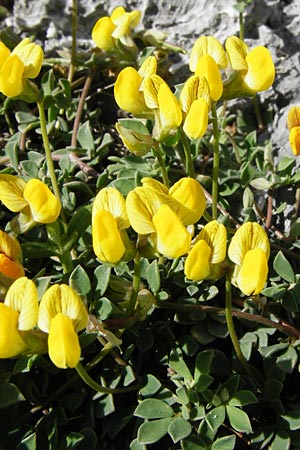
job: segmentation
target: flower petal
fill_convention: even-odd
[[[246,59],[247,55],[250,51],[247,45],[241,39],[236,36],[231,36],[226,39],[225,45],[228,56],[232,69],[238,71],[243,70],[248,71],[248,66]]]
[[[151,76],[144,79],[143,90],[144,94],[145,102],[148,108],[152,109],[156,109],[159,108],[158,97],[158,92],[161,86],[167,83],[158,75],[156,74],[151,75]]]
[[[49,357],[56,366],[63,369],[68,368],[74,368],[78,363],[80,358],[81,350],[78,337],[71,319],[62,313],[58,313],[55,317],[51,319],[48,340]]]
[[[164,133],[168,133],[169,130],[176,130],[180,126],[182,119],[182,114],[181,109],[177,100],[175,96],[167,84],[163,83],[160,87],[158,91],[157,97],[158,105],[160,116],[160,121],[162,129]]]
[[[18,330],[30,330],[36,326],[38,317],[38,296],[37,289],[33,281],[25,277],[21,277],[16,280],[10,287],[7,292],[5,299],[4,304],[19,313],[18,324]]]
[[[23,90],[23,84],[24,64],[17,55],[11,54],[5,61],[1,68],[0,75],[0,90],[5,96],[10,97],[15,97],[21,94]]]
[[[202,240],[198,240],[189,253],[186,259],[184,267],[184,272],[187,278],[194,281],[199,281],[208,278],[211,272],[211,267],[210,263],[211,257],[211,248],[206,241],[201,239]]]
[[[240,266],[242,265],[245,254],[250,250],[252,250],[258,247],[262,249],[266,254],[268,259],[270,252],[270,244],[267,235],[265,231],[258,223],[254,222],[246,222],[238,228],[230,243],[228,250],[228,255],[231,260],[236,264]]]
[[[196,69],[196,75],[205,77],[209,85],[210,89],[210,93],[212,100],[217,101],[221,97],[223,90],[223,85],[220,71],[214,59],[209,55],[203,55],[199,60]]]
[[[24,38],[14,49],[11,55],[17,55],[24,65],[24,77],[29,78],[36,78],[40,72],[44,56],[42,48],[38,45],[31,42],[29,38]]]
[[[188,112],[191,106],[194,101],[200,98],[204,98],[209,106],[210,102],[210,89],[207,81],[205,77],[201,76],[194,75],[190,77],[185,83],[181,92],[180,97],[180,102],[182,110],[186,113]]]
[[[203,191],[202,187],[198,181],[192,178],[187,177],[183,177],[172,186],[169,191],[170,196],[178,202],[178,207],[174,210],[178,214],[184,225],[188,225],[196,223],[202,216],[206,206],[206,202],[205,195]]]
[[[24,269],[22,265],[18,262],[12,260],[4,254],[0,252],[0,273],[3,274],[8,277],[14,279],[16,279],[25,275]]]
[[[125,247],[121,237],[120,232],[117,226],[116,220],[113,216],[109,211],[102,210],[98,210],[94,218],[92,228],[93,248],[96,255],[101,261],[107,262],[114,264],[120,261],[125,252]]]
[[[46,184],[37,179],[30,179],[27,183],[24,190],[24,198],[30,206],[31,214],[34,221],[38,223],[43,223],[45,224],[54,222],[58,217],[60,213],[61,207],[60,202],[50,190]]]
[[[3,42],[0,42],[0,71],[4,63],[10,55],[11,53],[9,49],[7,48]]]
[[[157,69],[157,58],[156,60],[155,56],[150,56],[148,57],[147,57],[139,69],[138,72],[142,78],[145,78],[150,77],[150,76],[155,74]]]
[[[237,283],[241,291],[246,295],[256,295],[260,293],[264,287],[267,278],[268,270],[268,266],[266,253],[260,248],[258,247],[248,251],[245,256],[240,270],[237,279]]]
[[[137,187],[127,195],[126,202],[126,208],[130,223],[133,229],[139,234],[150,234],[156,231],[152,222],[153,215],[157,212],[158,208],[163,204],[162,196],[153,191],[148,190],[142,187]]]
[[[218,67],[222,69],[226,68],[228,63],[226,53],[222,45],[215,37],[211,36],[202,36],[197,39],[192,49],[190,57],[189,66],[191,71],[195,73],[199,59],[203,56],[207,54],[211,56],[215,61],[217,63]]]
[[[289,109],[287,120],[287,125],[289,132],[292,128],[296,127],[300,127],[300,107],[298,106],[294,106]]]
[[[97,47],[105,51],[109,51],[115,49],[116,46],[112,34],[116,27],[116,26],[112,21],[110,17],[104,16],[99,19],[95,24],[92,31],[92,38],[95,43]]]
[[[112,187],[108,187],[100,190],[96,196],[93,204],[92,215],[92,221],[99,210],[103,210],[111,213],[115,220],[117,224],[118,229],[120,230],[128,228],[130,225],[126,210],[125,200],[121,193],[116,189]]]
[[[222,224],[220,224],[215,220],[209,222],[201,231],[197,239],[204,240],[206,241],[212,250],[211,255],[211,264],[217,264],[225,260],[226,254],[226,244],[227,236],[226,227]]]
[[[128,111],[137,116],[147,113],[147,107],[145,102],[143,93],[140,91],[140,87],[143,80],[141,76],[134,68],[130,67],[125,67],[119,74],[116,81],[114,89],[114,93],[115,99],[119,107],[124,110]]]
[[[22,259],[22,252],[21,247],[19,243],[15,238],[1,230],[0,231],[0,253],[4,253],[7,257],[14,261],[21,261]]]
[[[300,154],[300,126],[296,126],[298,127],[294,127],[290,130],[289,139],[290,144],[292,151],[295,156],[299,156]]]
[[[248,87],[255,92],[263,91],[269,89],[272,85],[274,81],[275,75],[275,69],[273,61],[270,53],[268,49],[262,46],[258,46],[248,53],[246,59],[248,66],[248,70],[244,80]]]
[[[162,205],[153,217],[153,222],[157,235],[157,250],[163,255],[169,258],[177,258],[188,252],[190,247],[191,239],[190,235],[175,212],[174,213],[168,205]]]
[[[5,206],[10,210],[14,212],[18,212],[25,208],[28,204],[24,198],[23,194],[26,184],[21,178],[12,175],[0,174],[0,199]]]
[[[0,358],[9,358],[14,357],[20,354],[25,351],[26,347],[25,343],[22,339],[17,329],[18,325],[19,313],[2,303],[0,303],[0,320],[1,324],[0,331]]]
[[[187,136],[191,139],[200,139],[205,133],[207,129],[208,125],[208,102],[203,98],[195,100],[192,104],[184,121],[183,130]]]

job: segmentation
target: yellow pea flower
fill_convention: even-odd
[[[22,253],[21,248],[19,243],[16,239],[4,232],[5,231],[0,230],[0,281],[13,280],[24,276],[24,269],[21,263],[22,261]]]
[[[120,261],[127,251],[131,253],[132,249],[126,231],[130,224],[126,211],[125,200],[121,193],[115,188],[109,187],[101,190],[95,198],[92,210],[92,230],[93,248],[96,255],[101,261],[114,264]]]
[[[213,57],[208,54],[204,54],[199,60],[196,68],[195,75],[201,76],[205,77],[209,85],[210,91],[211,100],[215,101],[219,100],[222,94],[223,90],[223,84],[221,74],[217,64]]]
[[[18,96],[28,89],[27,85],[28,83],[28,79],[32,79],[37,77],[41,68],[43,60],[43,51],[40,46],[30,42],[30,39],[25,38],[16,46],[12,52],[6,48],[4,44],[0,42],[0,90],[6,97],[14,97]]]
[[[193,75],[186,81],[181,92],[179,101],[180,101],[181,108],[184,113],[184,119],[183,130],[190,139],[198,139],[203,136],[207,129],[208,123],[208,115],[210,104],[210,90],[208,82],[204,76]]]
[[[146,106],[154,111],[155,121],[152,134],[157,141],[162,141],[171,134],[176,132],[182,121],[182,112],[178,101],[166,82],[158,75],[155,74],[145,78],[143,89]]]
[[[208,223],[200,232],[195,241],[193,246],[186,259],[184,269],[185,276],[190,280],[197,281],[203,280],[209,278],[213,278],[218,275],[217,265],[224,261],[226,254],[226,245],[227,235],[225,226],[215,220]]]
[[[287,125],[289,132],[290,130],[289,136],[289,140],[292,151],[295,156],[299,156],[300,154],[300,107],[298,106],[294,106],[289,109],[287,120]]]
[[[54,222],[60,214],[61,206],[60,202],[45,184],[41,181],[37,179],[30,179],[27,183],[22,179],[16,176],[4,174],[0,174],[0,199],[7,208],[14,212],[20,212],[23,216],[23,221],[29,224],[41,223],[45,224]]]
[[[4,303],[0,302],[0,320],[1,324],[0,331],[0,358],[8,358],[15,357],[24,353],[30,353],[31,350],[27,343],[26,336],[26,332],[33,329],[36,325],[38,316],[38,298],[36,286],[33,282],[26,277],[20,277],[11,285],[7,292]]]
[[[267,48],[263,46],[258,46],[251,50],[248,47],[242,40],[235,36],[232,36],[226,39],[225,46],[232,69],[236,71],[236,75],[232,76],[224,85],[224,90],[222,98],[226,99],[235,98],[239,96],[250,96],[262,91],[269,89],[273,84],[275,76],[275,69],[271,54]]]
[[[92,32],[92,39],[99,48],[105,51],[112,51],[118,49],[118,40],[125,46],[132,47],[135,45],[131,35],[131,30],[139,24],[141,17],[141,12],[137,10],[128,13],[123,7],[116,7],[110,16],[105,16],[99,19],[94,26]]]
[[[60,368],[74,368],[78,364],[81,354],[81,350],[77,333],[86,327],[88,319],[88,312],[83,302],[80,297],[72,288],[65,284],[51,286],[44,294],[39,305],[38,320],[38,325],[39,329],[48,334],[48,349],[49,357],[56,366]]]
[[[266,232],[258,223],[252,222],[247,222],[237,229],[230,243],[228,250],[228,255],[231,261],[235,263],[235,267],[231,282],[238,287],[246,295],[256,295],[260,293],[264,286],[267,278],[268,270],[268,260],[270,253],[270,244]]]
[[[129,112],[136,116],[152,117],[154,115],[149,107],[146,104],[143,92],[144,80],[148,77],[156,73],[157,63],[155,56],[148,56],[138,71],[132,67],[127,67],[120,71],[115,84],[114,91],[115,100],[120,108]]]

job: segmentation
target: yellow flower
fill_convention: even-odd
[[[72,288],[65,284],[60,285],[52,285],[44,294],[40,303],[38,317],[38,326],[43,332],[48,333],[48,347],[49,357],[56,366],[60,368],[74,368],[78,364],[81,354],[81,350],[77,333],[86,327],[88,319],[88,313],[84,304],[80,297]]]
[[[226,41],[225,46],[232,69],[237,72],[224,86],[223,99],[234,98],[243,95],[253,95],[257,92],[263,91],[269,89],[273,84],[275,76],[275,69],[271,54],[267,48],[263,46],[258,46],[251,50],[248,47],[242,40],[235,36],[230,36]]]
[[[162,183],[147,177],[142,179],[142,185],[129,192],[126,199],[126,207],[130,223],[133,229],[140,235],[149,235],[151,240],[158,251],[160,253],[167,257],[176,258],[186,253],[189,249],[191,237],[185,226],[190,225],[198,221],[204,211],[205,205],[205,197],[200,184],[195,180],[191,178],[183,178],[173,185],[169,191]]]
[[[289,140],[292,151],[295,156],[299,156],[300,154],[300,107],[296,106],[292,106],[294,107],[291,107],[288,113],[287,121],[287,125],[288,129],[290,132],[289,136]]]
[[[0,231],[0,280],[4,275],[4,278],[12,279],[16,279],[20,277],[24,276],[24,269],[21,263],[22,261],[22,253],[20,245],[18,241],[14,238],[1,230]]]
[[[58,217],[60,213],[61,206],[60,202],[43,182],[37,179],[30,179],[27,183],[22,179],[16,176],[3,174],[0,174],[0,199],[5,206],[10,210],[14,212],[20,212],[27,218],[27,222],[40,223],[46,224],[54,222]]]
[[[135,45],[131,35],[131,30],[139,24],[141,17],[141,12],[137,10],[127,13],[123,7],[116,7],[113,11],[110,17],[106,16],[99,19],[94,26],[92,32],[92,38],[97,46],[104,51],[111,51],[118,48],[118,40],[125,46],[132,47]]]
[[[136,116],[142,116],[151,117],[154,115],[146,105],[143,92],[144,80],[155,73],[157,68],[157,62],[155,56],[149,56],[144,62],[138,71],[132,67],[127,67],[120,72],[115,83],[114,92],[115,100],[120,108],[129,112]]]
[[[246,295],[258,295],[264,287],[267,278],[268,270],[268,260],[270,252],[270,246],[267,234],[261,226],[254,222],[247,222],[238,228],[230,243],[228,250],[228,255],[231,261],[235,263],[235,267],[232,279],[232,283],[237,286]]]
[[[192,49],[189,63],[190,69],[196,75],[205,77],[209,85],[210,91],[210,95],[213,101],[216,101],[222,96],[223,86],[220,70],[226,68],[228,63],[226,53],[221,43],[215,38],[211,36],[201,36],[195,43]]]
[[[125,200],[119,191],[111,187],[101,189],[95,198],[92,210],[92,230],[93,248],[96,255],[101,261],[116,264],[121,260],[127,250],[130,251],[130,243],[125,230],[130,226],[126,211]]]
[[[0,303],[0,320],[1,324],[0,331],[0,358],[8,358],[15,357],[23,353],[28,353],[30,350],[26,342],[26,331],[31,330],[36,326],[38,315],[38,297],[36,287],[32,280],[25,277],[20,277],[11,285],[7,292],[4,303]]]
[[[184,113],[184,119],[183,130],[190,139],[198,139],[202,137],[207,130],[208,122],[208,115],[210,104],[210,90],[208,82],[204,76],[193,75],[186,80],[180,95],[180,102],[181,108]]]
[[[178,101],[167,84],[159,75],[154,74],[144,79],[143,89],[146,106],[154,111],[155,121],[152,134],[157,141],[162,141],[171,134],[176,132],[182,121],[182,112]]]
[[[30,42],[30,39],[25,38],[16,46],[12,52],[7,49],[3,43],[0,43],[0,92],[1,92],[8,97],[16,97],[23,93],[26,89],[27,80],[32,79],[37,77],[41,68],[43,60],[43,51],[40,46]]]
[[[225,226],[215,221],[211,221],[203,228],[197,237],[194,244],[185,261],[184,272],[187,278],[195,281],[199,281],[216,275],[216,265],[224,261],[226,254],[226,245],[227,235]]]

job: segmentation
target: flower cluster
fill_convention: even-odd
[[[50,359],[58,368],[74,368],[79,362],[81,351],[77,333],[87,326],[88,315],[85,305],[77,293],[66,284],[54,285],[47,289],[38,304],[38,292],[34,282],[23,275],[11,285],[6,294],[4,302],[0,302],[0,319],[1,323],[0,336],[0,358],[11,358],[26,354],[42,354],[48,351]]]
[[[136,117],[152,119],[154,123],[152,133],[154,140],[159,142],[163,141],[176,132],[181,127],[189,139],[200,139],[206,131],[208,124],[208,118],[211,102],[243,96],[251,96],[272,86],[275,75],[274,65],[269,50],[262,46],[250,50],[244,42],[235,36],[230,37],[225,41],[225,50],[220,42],[213,36],[202,36],[195,42],[190,55],[189,67],[193,74],[189,77],[181,88],[179,96],[176,96],[163,78],[157,74],[157,62],[154,56],[148,56],[138,70],[132,67],[126,67],[120,73],[116,81],[114,91],[116,101],[120,108],[129,112]],[[126,146],[135,153],[143,152],[154,144],[148,139],[144,139],[136,135],[136,129],[129,131],[127,126],[120,120],[117,128]],[[142,136],[148,136],[146,131]],[[139,140],[144,142],[139,145]]]

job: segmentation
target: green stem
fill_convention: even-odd
[[[225,314],[227,326],[232,343],[237,356],[243,367],[248,372],[247,362],[241,350],[234,326],[232,314],[232,308],[231,285],[231,278],[230,274],[226,274],[225,291]]]
[[[153,151],[157,159],[160,166],[161,172],[162,177],[164,185],[168,188],[169,188],[169,180],[166,167],[163,156],[163,153],[160,145],[155,145],[157,146],[153,147]]]
[[[47,166],[51,181],[54,194],[60,201],[60,191],[58,185],[54,168],[54,164],[52,159],[50,146],[49,139],[47,131],[46,122],[46,118],[43,104],[43,100],[37,102],[39,113],[40,123],[43,142],[46,156]]]
[[[195,178],[195,174],[193,162],[190,149],[189,143],[187,138],[183,130],[180,130],[181,136],[181,141],[184,149],[185,159],[186,171],[189,177],[194,178]]]
[[[134,271],[132,285],[132,290],[127,309],[127,314],[130,315],[134,312],[138,295],[139,289],[140,291],[141,273],[141,260],[140,255],[137,255],[134,260]]]
[[[213,136],[214,140],[213,145],[213,163],[212,186],[212,219],[216,221],[218,214],[218,187],[219,165],[219,134],[218,119],[217,115],[216,106],[214,102],[212,102],[211,107],[212,114],[213,118]]]
[[[75,368],[78,374],[85,383],[93,389],[98,392],[105,394],[119,394],[126,393],[138,390],[140,387],[140,385],[135,385],[124,388],[111,388],[103,387],[90,377],[86,370],[81,364],[79,362]]]
[[[71,60],[69,68],[68,79],[71,83],[73,79],[75,67],[76,54],[77,42],[77,0],[73,0],[72,5],[72,43],[71,56]]]
[[[239,15],[239,36],[242,41],[244,40],[244,23],[243,12],[240,12]]]

